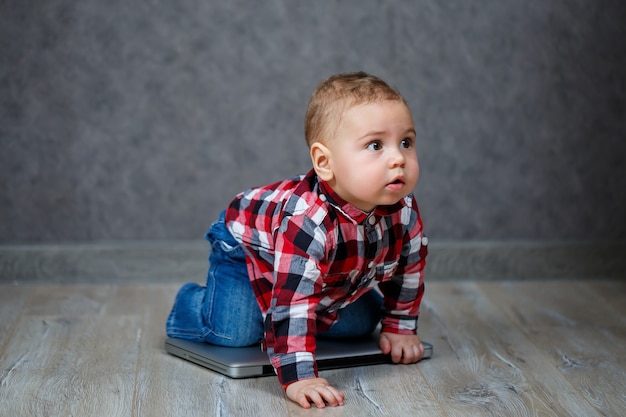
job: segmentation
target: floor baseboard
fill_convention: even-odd
[[[202,282],[206,276],[208,253],[208,244],[203,241],[126,241],[121,242],[66,244],[0,245],[0,283],[100,283],[105,282],[154,283],[193,281]],[[430,242],[427,263],[426,280],[512,280],[555,279],[626,279],[626,242],[544,242],[522,241],[494,241]]]

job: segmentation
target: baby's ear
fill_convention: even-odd
[[[334,178],[334,174],[331,168],[331,159],[332,155],[330,149],[326,146],[320,142],[316,142],[311,145],[310,150],[310,154],[313,166],[314,169],[319,178],[327,182],[331,181]]]

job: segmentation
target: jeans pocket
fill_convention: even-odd
[[[235,239],[229,231],[224,220],[224,212],[222,212],[219,219],[214,223],[206,234],[205,238],[211,243],[211,251],[210,260],[222,262],[245,262],[245,254],[241,245]]]
[[[217,259],[222,262],[241,263],[245,263],[245,254],[241,245],[236,242],[233,246],[232,242],[228,242],[223,240],[215,240],[211,245],[211,253],[210,260],[213,259],[213,260]]]

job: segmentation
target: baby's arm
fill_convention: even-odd
[[[318,408],[324,408],[327,404],[333,407],[344,405],[344,394],[333,387],[329,385],[328,381],[323,378],[312,378],[298,381],[289,385],[286,390],[286,394],[289,399],[297,403],[302,407],[307,409],[311,407],[311,402],[315,404]]]
[[[418,335],[406,335],[382,332],[379,339],[379,345],[383,353],[387,354],[391,353],[392,362],[397,363],[408,364],[415,363],[422,359],[424,354],[424,347]]]

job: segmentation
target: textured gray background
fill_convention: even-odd
[[[220,209],[239,191],[309,170],[309,161],[302,131],[306,103],[316,83],[334,72],[362,69],[379,75],[400,89],[410,102],[419,133],[422,176],[416,192],[428,232],[432,239],[518,239],[557,240],[626,238],[626,167],[626,1],[608,0],[321,1],[184,1],[0,0],[0,243],[200,238]]]

